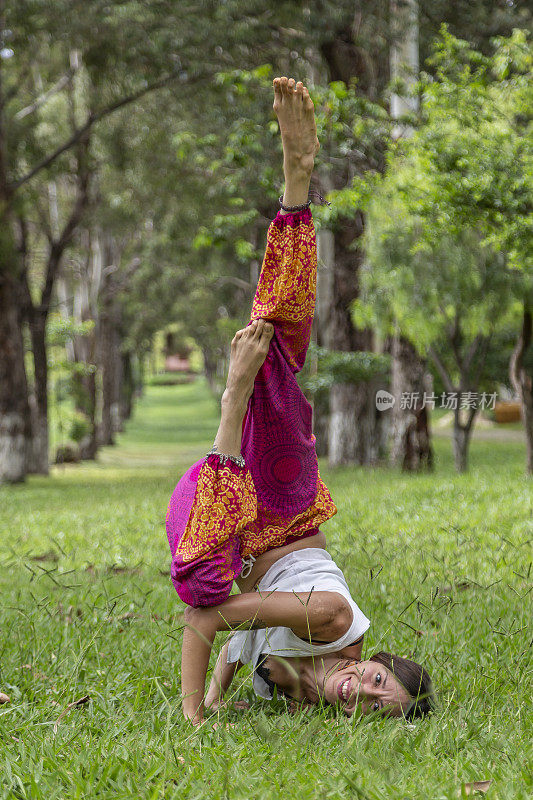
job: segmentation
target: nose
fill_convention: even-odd
[[[350,690],[349,702],[353,703],[357,703],[367,698],[367,686],[365,686],[364,678],[358,673],[352,680]]]
[[[362,674],[358,673],[357,679],[352,682],[352,686],[351,699],[357,702],[368,700],[368,701],[375,700],[379,695],[379,690],[374,685],[370,675],[367,676],[363,670]]]

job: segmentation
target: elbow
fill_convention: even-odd
[[[348,631],[352,623],[353,615],[351,610],[346,603],[341,608],[339,608],[332,623],[332,632],[331,630],[332,642],[342,638]]]
[[[345,635],[349,629],[352,623],[353,617],[352,611],[347,601],[340,595],[334,595],[321,609],[319,630],[314,633],[315,638],[325,641],[332,642],[336,641]]]

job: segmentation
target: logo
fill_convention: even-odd
[[[380,390],[376,392],[375,402],[377,410],[381,411],[385,411],[388,409],[393,407],[395,403],[395,397],[387,391],[383,390]]]

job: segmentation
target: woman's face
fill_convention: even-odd
[[[405,714],[413,701],[405,688],[395,678],[391,671],[376,662],[370,661],[352,662],[343,668],[327,675],[324,685],[324,698],[332,705],[340,704],[343,711],[347,716],[351,716],[359,706],[362,714],[369,714],[382,711],[391,716],[399,717]]]

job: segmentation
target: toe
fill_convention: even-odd
[[[243,335],[246,335],[247,338],[250,338],[254,336],[256,331],[257,325],[257,320],[252,320],[248,326],[244,329]]]
[[[289,94],[293,94],[295,86],[295,82],[293,78],[290,78],[288,81],[288,92]]]
[[[287,77],[284,76],[279,79],[280,81],[282,95],[287,95],[288,91],[287,87],[288,85],[288,81]]]
[[[281,84],[281,79],[276,77],[273,81],[274,91],[274,98],[273,107],[276,112],[280,107],[282,99]]]
[[[261,337],[264,325],[264,320],[260,319],[256,320],[257,324],[254,333],[254,339],[259,340]]]
[[[274,326],[269,322],[265,322],[262,332],[261,341],[271,342],[272,337],[274,332]]]
[[[303,100],[305,109],[310,111],[310,110],[314,109],[314,105],[309,93],[308,89],[305,87],[303,89]]]
[[[296,83],[295,91],[297,96],[301,99],[303,96],[303,92],[304,88],[303,83],[300,81]]]

